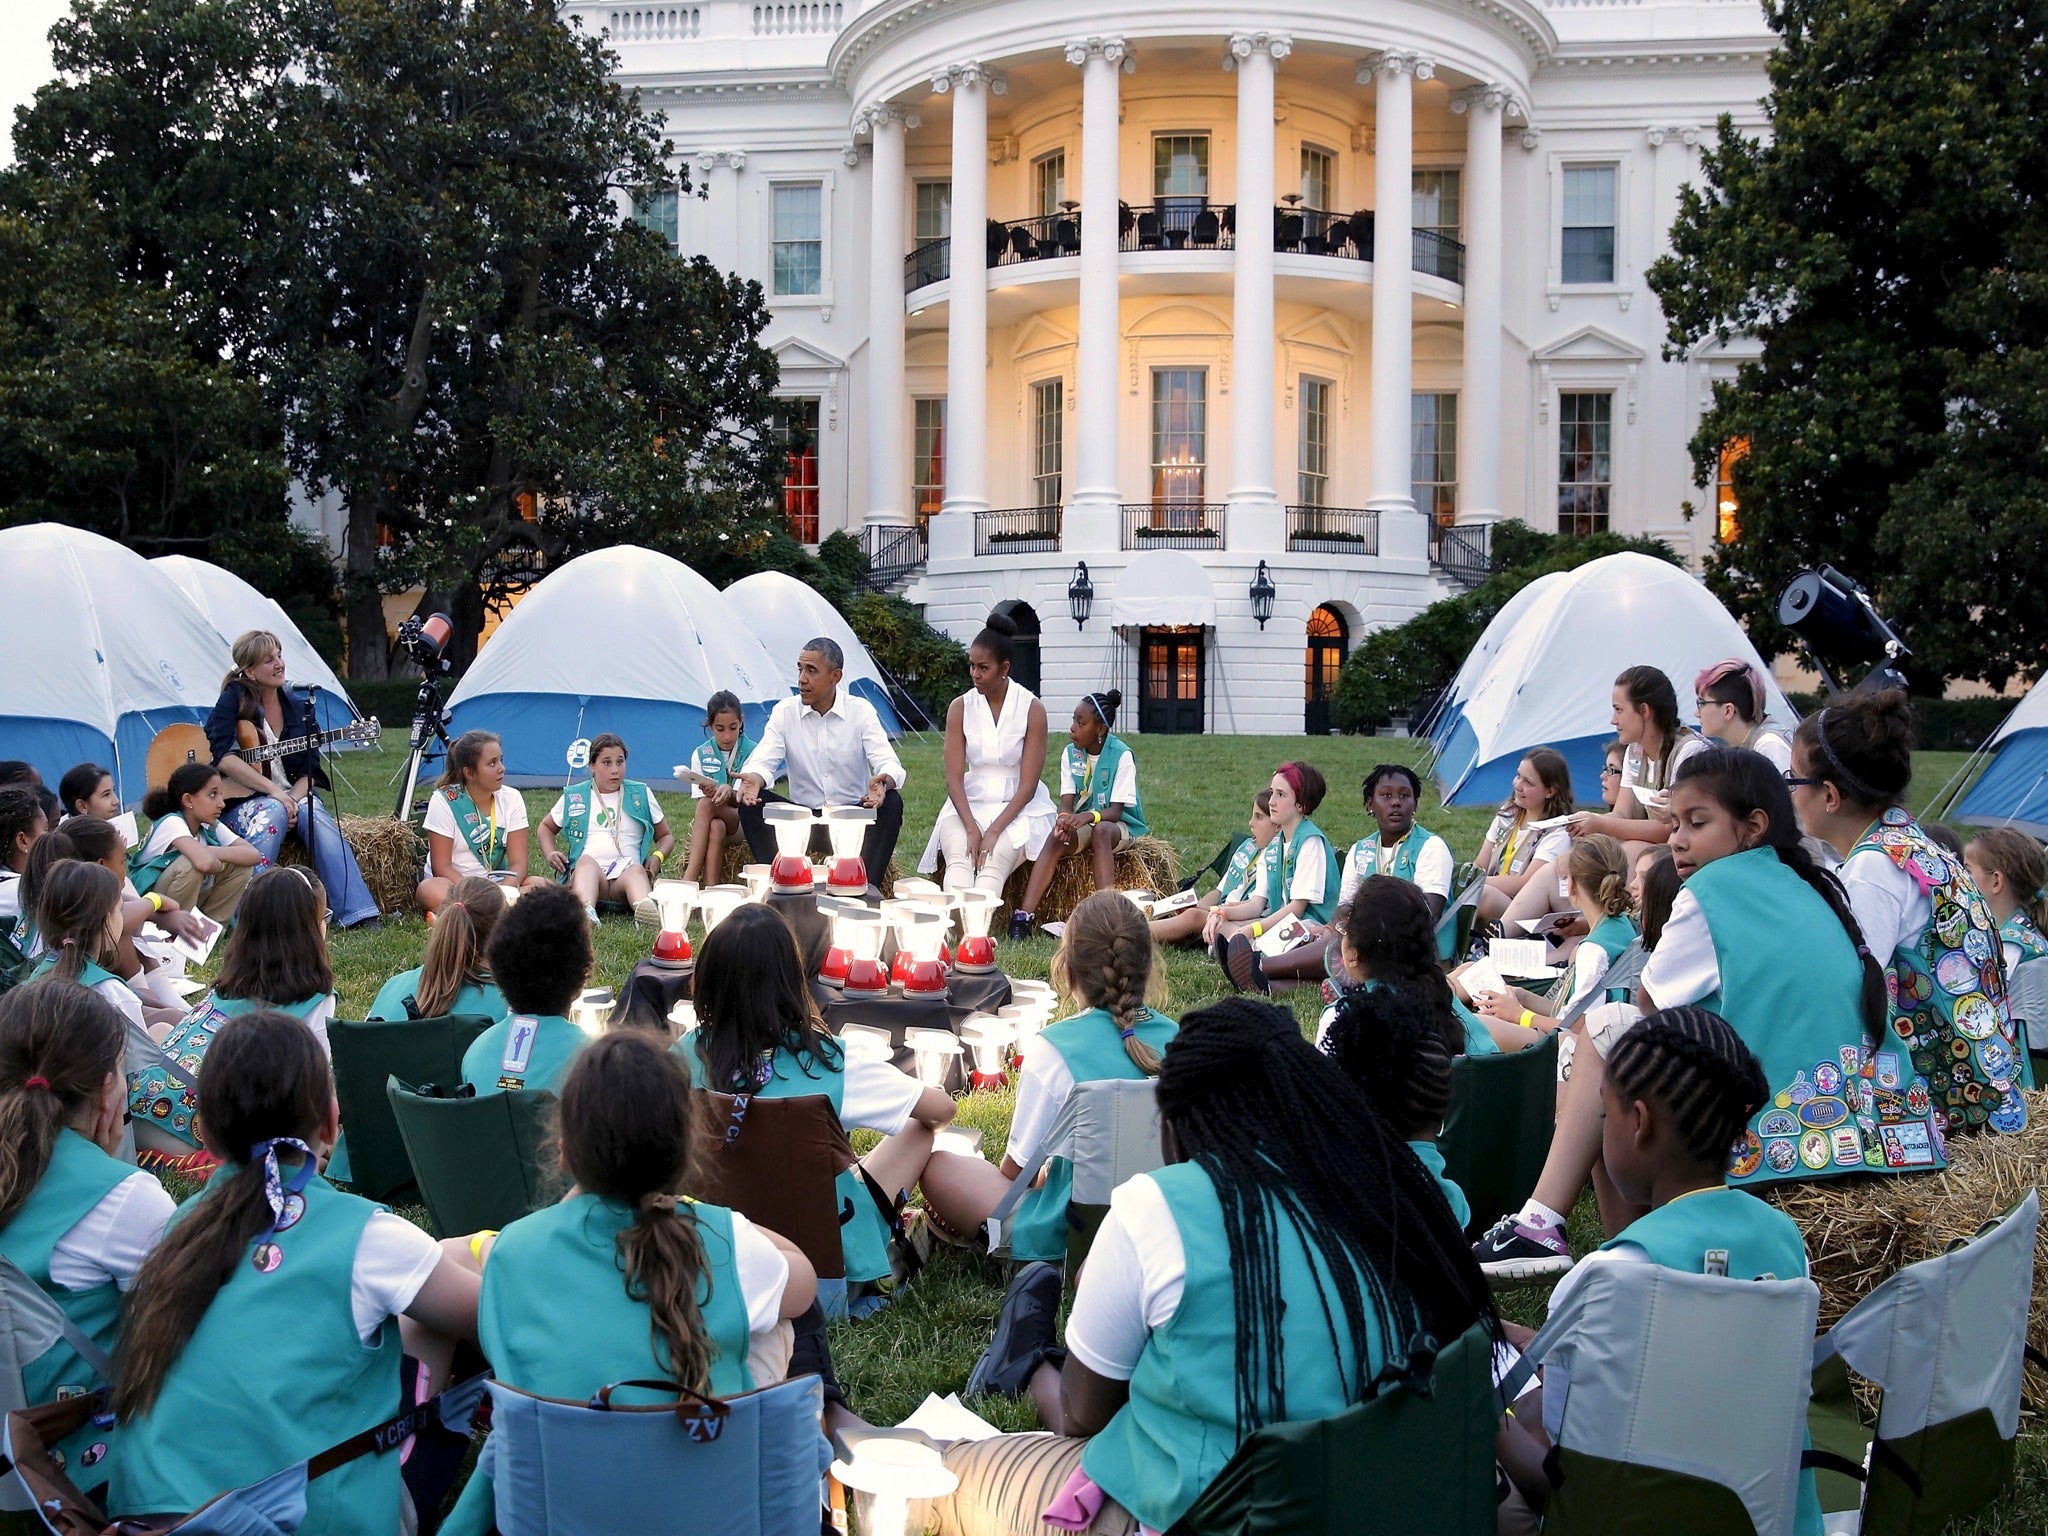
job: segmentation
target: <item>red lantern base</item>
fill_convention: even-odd
[[[998,970],[995,940],[987,936],[971,936],[962,939],[958,947],[956,965],[961,972],[971,974],[989,974]]]
[[[889,976],[878,960],[856,959],[851,961],[844,988],[847,993],[873,996],[886,995],[889,985]]]

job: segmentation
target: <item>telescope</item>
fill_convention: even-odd
[[[1776,608],[1778,622],[1798,635],[1817,666],[1831,694],[1868,689],[1907,689],[1907,679],[1896,663],[1912,653],[1878,611],[1865,588],[1831,565],[1825,565],[1797,573],[1779,593]],[[1841,675],[1865,666],[1871,668],[1853,688],[1844,686]]]

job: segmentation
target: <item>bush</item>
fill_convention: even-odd
[[[1912,700],[1917,726],[1917,748],[1927,751],[1972,752],[1983,745],[2012,710],[2016,700],[1996,697],[1952,699],[1916,696]],[[1790,694],[1787,699],[1803,716],[1816,712],[1828,702],[1821,692]]]
[[[933,720],[942,720],[947,703],[969,687],[966,648],[927,623],[920,609],[902,599],[887,594],[861,593],[842,609],[852,628],[883,670],[912,695]]]

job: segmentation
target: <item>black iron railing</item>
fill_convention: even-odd
[[[985,235],[988,263],[992,267],[1079,255],[1081,248],[1081,227],[1078,213],[1061,213],[1052,215],[1015,220],[991,220]]]
[[[975,550],[976,556],[1058,552],[1061,538],[1061,508],[1057,506],[982,511],[975,514]]]
[[[1291,505],[1286,508],[1289,551],[1338,554],[1377,555],[1379,551],[1379,515],[1372,510],[1301,505]]]
[[[1222,504],[1146,503],[1121,505],[1121,548],[1127,551],[1166,548],[1214,549],[1222,547],[1225,509]]]
[[[1464,247],[1460,242],[1432,231],[1417,229],[1412,232],[1412,265],[1414,271],[1462,285],[1464,273]]]
[[[1449,527],[1434,526],[1431,557],[1432,563],[1448,578],[1466,587],[1478,586],[1492,573],[1492,559],[1490,549],[1492,524],[1483,523]]]
[[[950,240],[944,238],[918,244],[905,259],[905,293],[913,292],[922,287],[948,279],[950,275]]]
[[[1121,203],[1119,248],[1123,251],[1200,250],[1232,249],[1234,243],[1235,207],[1228,205],[1211,205],[1206,198],[1193,196],[1158,197],[1152,203],[1135,208]]]
[[[861,542],[867,563],[862,585],[872,591],[884,591],[923,567],[926,561],[926,530],[922,525],[896,526],[870,523],[861,529]]]
[[[1368,211],[1346,214],[1304,206],[1292,207],[1283,205],[1275,208],[1275,248],[1277,252],[1334,256],[1357,260],[1371,260],[1374,216]]]

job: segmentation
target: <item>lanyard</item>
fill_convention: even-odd
[[[1524,828],[1519,819],[1508,838],[1503,852],[1500,873],[1507,874],[1512,873],[1513,859]]]
[[[1373,870],[1375,874],[1398,868],[1401,854],[1407,843],[1421,829],[1418,824],[1411,827],[1410,831],[1389,848],[1375,833],[1368,841],[1374,852]],[[1390,856],[1392,864],[1386,862]]]

